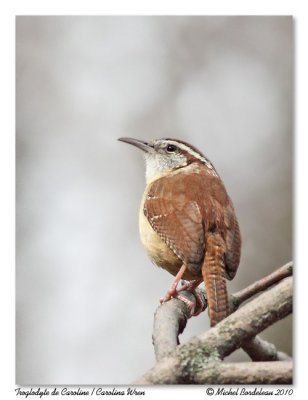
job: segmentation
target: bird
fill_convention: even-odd
[[[167,138],[158,139],[147,141],[126,137],[122,137],[117,140],[134,146],[142,151],[145,161],[146,186],[142,198],[139,213],[139,228],[140,238],[146,252],[153,263],[167,271],[175,277],[165,296],[161,300],[161,304],[175,297],[181,298],[180,293],[183,289],[193,290],[204,281],[207,296],[208,312],[211,326],[214,326],[229,315],[229,304],[226,278],[231,281],[236,274],[240,262],[241,250],[241,236],[238,221],[233,204],[220,177],[211,161],[199,150],[194,146],[182,140]],[[181,280],[185,280],[183,286],[178,285]]]

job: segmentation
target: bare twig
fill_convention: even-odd
[[[136,383],[142,384],[151,383],[196,383],[196,376],[203,371],[208,363],[221,360],[228,355],[241,346],[242,343],[254,337],[260,332],[278,320],[283,318],[292,312],[292,277],[288,277],[274,287],[253,300],[229,316],[207,332],[195,337],[185,344],[178,346],[174,352],[169,356],[164,358],[159,362],[138,381]]]
[[[235,311],[241,304],[255,295],[261,292],[266,290],[272,286],[276,283],[289,276],[292,276],[293,272],[293,262],[289,262],[263,278],[257,281],[245,288],[239,291],[231,296],[230,306],[232,311]]]
[[[275,345],[257,336],[247,341],[242,343],[241,347],[250,357],[254,361],[288,361],[293,360],[288,355],[276,349]]]

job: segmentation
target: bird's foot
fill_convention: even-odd
[[[176,298],[182,301],[186,304],[188,308],[190,313],[190,317],[198,315],[206,309],[207,305],[207,301],[202,291],[196,287],[202,282],[202,279],[198,279],[191,281],[181,281],[182,285],[178,290],[177,288],[178,282],[174,281],[168,290],[165,296],[159,299],[161,304],[162,304],[172,299],[172,298]],[[183,291],[187,291],[191,292],[194,296],[197,301],[193,301],[188,298]]]
[[[206,309],[207,305],[207,300],[204,295],[200,290],[201,289],[194,289],[190,291],[194,296],[195,297],[195,301],[190,300],[185,294],[179,294],[178,293],[177,298],[185,303],[189,309],[190,317],[199,315],[202,312]]]
[[[185,294],[179,293],[182,291],[182,287],[178,290],[177,291],[176,285],[172,284],[168,290],[164,297],[160,298],[160,303],[162,304],[172,299],[172,298],[176,298],[180,300],[186,304],[189,310],[190,314],[190,316],[194,315],[195,303],[185,296]]]

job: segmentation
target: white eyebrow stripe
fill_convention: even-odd
[[[186,151],[198,159],[203,163],[207,165],[208,168],[214,170],[214,168],[210,161],[208,160],[203,156],[188,146],[187,146],[182,143],[181,143],[174,141],[168,140],[167,142],[174,145],[183,150]],[[215,175],[217,175],[216,172]]]

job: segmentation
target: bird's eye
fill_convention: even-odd
[[[175,145],[169,144],[168,144],[166,148],[167,152],[172,153],[176,151],[177,147]]]

